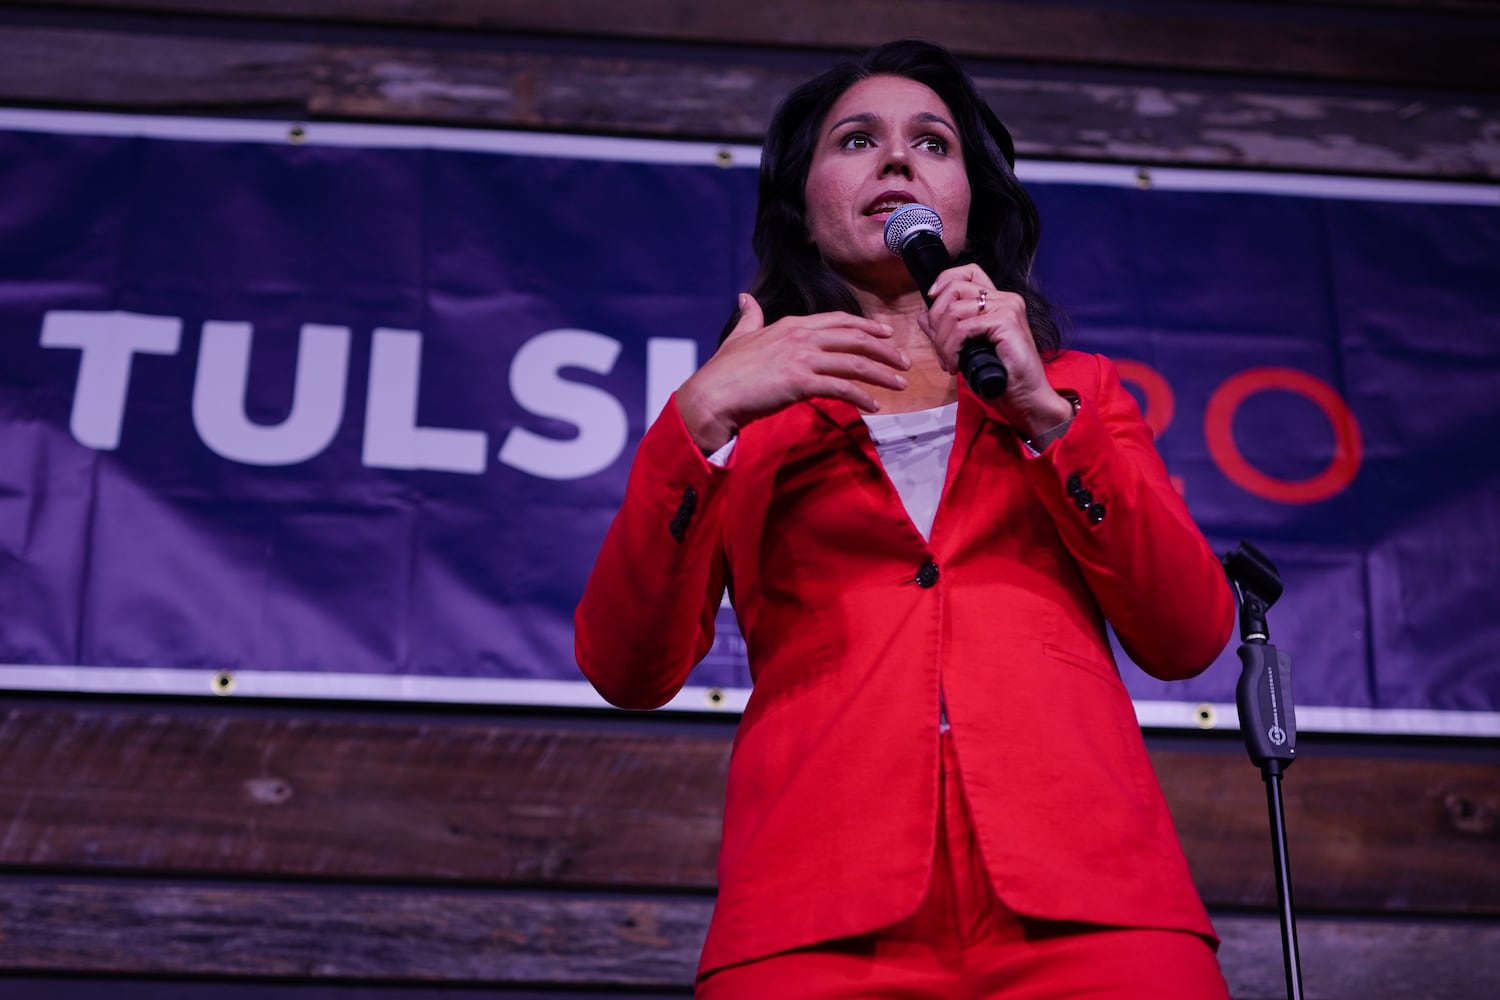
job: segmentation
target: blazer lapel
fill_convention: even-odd
[[[880,467],[880,463],[873,439],[857,408],[843,400],[814,398],[807,403],[827,422],[844,433],[855,444],[868,460]]]

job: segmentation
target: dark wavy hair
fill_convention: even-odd
[[[1035,285],[1031,272],[1041,229],[1035,204],[1014,175],[1014,145],[1009,133],[957,61],[945,48],[919,40],[902,40],[881,45],[856,60],[841,63],[794,89],[778,106],[765,137],[759,175],[758,201],[752,243],[760,265],[750,290],[764,310],[768,323],[785,316],[838,310],[862,314],[852,292],[807,239],[805,188],[822,124],[833,105],[853,84],[882,74],[910,79],[933,90],[955,115],[971,195],[967,246],[956,263],[978,262],[1000,289],[1018,293],[1024,300],[1035,341],[1044,358],[1060,351],[1062,337],[1051,307]],[[725,329],[726,336],[738,318],[737,312]]]

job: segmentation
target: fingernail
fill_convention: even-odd
[[[911,361],[908,355],[903,351],[899,353],[899,360],[903,366],[909,368],[911,365]]]
[[[904,390],[907,386],[907,380],[903,377],[897,376],[896,380],[898,389]]]

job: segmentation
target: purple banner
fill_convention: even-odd
[[[324,127],[299,144],[254,134],[182,137],[144,121],[104,128],[55,115],[49,128],[13,113],[0,130],[0,675],[0,686],[225,692],[590,703],[572,660],[571,614],[645,425],[709,350],[752,266],[747,242],[754,201],[753,149],[727,169],[698,147],[557,140],[539,149],[455,148],[438,133]],[[1500,193],[1486,189],[1160,172],[1149,188],[1125,171],[1022,165],[1043,214],[1042,284],[1070,318],[1073,345],[1113,356],[1143,405],[1168,466],[1216,550],[1249,538],[1283,570],[1287,592],[1270,614],[1272,641],[1291,655],[1303,728],[1499,732],[1500,457],[1490,443],[1500,415]],[[1167,686],[1126,668],[1144,720],[1186,724],[1231,702],[1239,668],[1232,646],[1201,679]],[[718,644],[696,674],[684,707],[740,704],[748,678],[728,607]]]

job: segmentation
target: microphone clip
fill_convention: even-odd
[[[1250,542],[1242,541],[1236,550],[1220,558],[1238,602],[1242,645],[1237,650],[1243,670],[1235,693],[1242,735],[1252,761],[1265,772],[1279,773],[1295,759],[1295,718],[1290,679],[1290,657],[1270,644],[1266,613],[1284,591],[1280,576],[1273,562]]]

